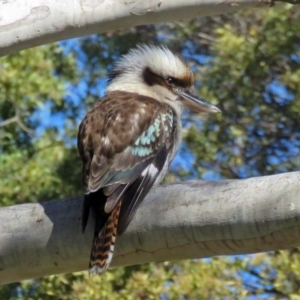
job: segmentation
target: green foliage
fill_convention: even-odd
[[[272,174],[296,169],[299,164],[299,133],[300,125],[298,116],[300,111],[299,102],[299,86],[294,83],[299,80],[299,42],[300,22],[296,16],[299,11],[288,5],[276,10],[246,12],[239,15],[240,27],[236,24],[238,18],[231,20],[220,27],[214,30],[215,41],[211,47],[213,59],[201,69],[204,74],[202,92],[205,97],[219,104],[223,114],[204,123],[204,136],[196,138],[195,129],[191,129],[187,136],[187,143],[195,149],[196,157],[195,165],[200,175],[207,164],[225,178],[232,177],[249,177],[255,175]],[[218,160],[213,159],[211,152],[218,156]],[[203,139],[208,138],[208,142],[204,143]]]
[[[39,120],[32,121],[30,118],[37,108],[43,108],[48,100],[53,105],[53,109],[63,111],[64,107],[63,96],[67,87],[76,77],[75,59],[73,55],[63,55],[63,49],[55,44],[32,49],[25,50],[15,55],[0,58],[0,66],[1,70],[0,83],[0,114],[2,122],[8,122],[8,125],[0,124],[1,131],[0,136],[1,148],[1,152],[8,151],[17,148],[28,148],[31,140],[30,138],[33,134],[32,127],[36,128],[39,124]],[[12,118],[17,119],[9,123]]]
[[[99,97],[106,71],[117,57],[139,42],[163,43],[188,58],[195,72],[198,87],[202,96],[222,109],[222,114],[200,117],[191,113],[184,114],[184,130],[185,147],[181,156],[192,162],[194,168],[174,170],[165,181],[172,182],[181,177],[192,177],[237,178],[297,170],[299,164],[300,126],[299,120],[300,108],[299,96],[300,90],[300,28],[299,9],[285,4],[275,9],[247,11],[232,15],[196,19],[186,22],[142,26],[99,36],[86,37],[72,42],[72,48],[65,43],[67,51],[60,45],[56,44],[23,51],[18,54],[0,59],[0,199],[1,205],[41,201],[80,194],[80,165],[75,146],[77,125],[84,109]],[[235,258],[218,258],[146,265],[113,269],[98,277],[89,277],[86,272],[60,275],[8,285],[0,288],[0,299],[50,299],[75,299],[246,299],[252,295],[265,296],[269,299],[299,299],[300,256],[297,249],[290,251],[282,251]],[[43,119],[40,110],[48,106],[51,116],[61,116],[41,130]],[[77,89],[78,83],[84,83],[84,88]]]
[[[0,163],[1,167],[0,182],[0,205],[11,205],[15,203],[33,202],[61,197],[71,196],[74,192],[74,187],[79,186],[79,171],[70,170],[70,159],[76,157],[75,149],[68,149],[55,128],[56,123],[41,135],[36,134],[34,130],[41,124],[42,117],[37,117],[32,121],[32,115],[39,112],[47,103],[51,104],[52,110],[57,112],[66,110],[63,98],[66,92],[66,88],[78,77],[75,58],[73,54],[63,55],[63,48],[56,44],[23,51],[15,55],[0,58],[0,64],[2,71],[0,78]],[[72,188],[64,183],[69,180]],[[15,118],[10,124],[6,122]],[[79,192],[78,187],[75,192]]]
[[[35,300],[86,300],[90,299],[97,300],[111,300],[160,299],[164,297],[169,300],[186,299],[225,299],[246,299],[252,295],[268,295],[268,299],[287,299],[298,300],[300,291],[298,282],[299,274],[299,251],[282,251],[266,254],[258,254],[241,258],[216,258],[209,260],[193,260],[174,263],[169,262],[124,268],[111,269],[102,275],[90,277],[86,272],[50,276],[41,280],[30,280],[17,284],[12,285],[14,291],[19,290],[18,295],[13,295],[7,286],[3,288],[0,295],[10,300],[20,299]],[[248,274],[242,279],[242,273]],[[276,269],[276,276],[273,275]]]

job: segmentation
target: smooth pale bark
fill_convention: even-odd
[[[120,266],[162,261],[208,257],[220,255],[252,253],[300,246],[300,172],[295,172],[265,177],[253,178],[242,180],[206,181],[187,182],[154,188],[144,201],[124,235],[118,237],[112,266]],[[82,198],[70,199],[37,204],[24,204],[0,209],[0,284],[59,273],[78,271],[87,269],[92,240],[93,220],[90,220],[85,235],[80,232]]]
[[[231,12],[250,7],[259,7],[269,5],[274,1],[270,0],[160,0],[54,0],[50,1],[46,0],[6,0],[0,2],[0,56],[7,55],[28,48],[48,43],[71,38],[125,28],[145,24],[186,19],[190,19],[199,16],[205,16]]]

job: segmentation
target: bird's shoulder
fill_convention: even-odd
[[[162,125],[165,129],[172,126],[174,121],[174,112],[171,106],[160,102],[151,97],[140,95],[133,93],[129,93],[115,91],[108,94],[94,104],[85,117],[80,126],[78,140],[87,148],[91,148],[95,149],[101,147],[107,156],[122,152],[127,146],[132,145],[144,134],[148,132],[148,136],[153,131],[160,131]]]
[[[102,120],[107,119],[112,119],[113,117],[124,116],[122,117],[129,116],[136,114],[141,114],[145,117],[149,116],[149,118],[158,111],[170,110],[173,108],[166,104],[148,96],[142,95],[135,93],[120,91],[114,91],[107,94],[94,104],[88,112],[85,119],[94,119],[100,116]],[[128,118],[126,119],[130,121],[132,119]],[[120,121],[120,119],[116,119],[116,121]]]

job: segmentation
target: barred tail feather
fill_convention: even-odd
[[[89,270],[90,275],[94,275],[103,273],[109,266],[111,262],[113,256],[118,223],[121,205],[121,201],[119,201],[109,216],[103,228],[99,232],[95,232],[95,235],[90,259]]]

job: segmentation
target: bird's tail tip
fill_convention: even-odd
[[[91,253],[89,269],[89,274],[92,275],[100,274],[106,271],[112,261],[115,245],[119,215],[120,211],[121,203],[119,202],[113,210],[101,231],[95,236]]]
[[[107,269],[109,265],[106,264],[106,265],[102,267],[98,265],[95,265],[89,268],[89,274],[90,276],[99,275],[105,272]]]
[[[112,260],[114,249],[114,244],[111,244],[109,247],[109,252],[107,253],[101,254],[100,260],[99,257],[95,259],[95,257],[91,257],[89,268],[89,275],[96,275],[104,273],[109,267]]]

